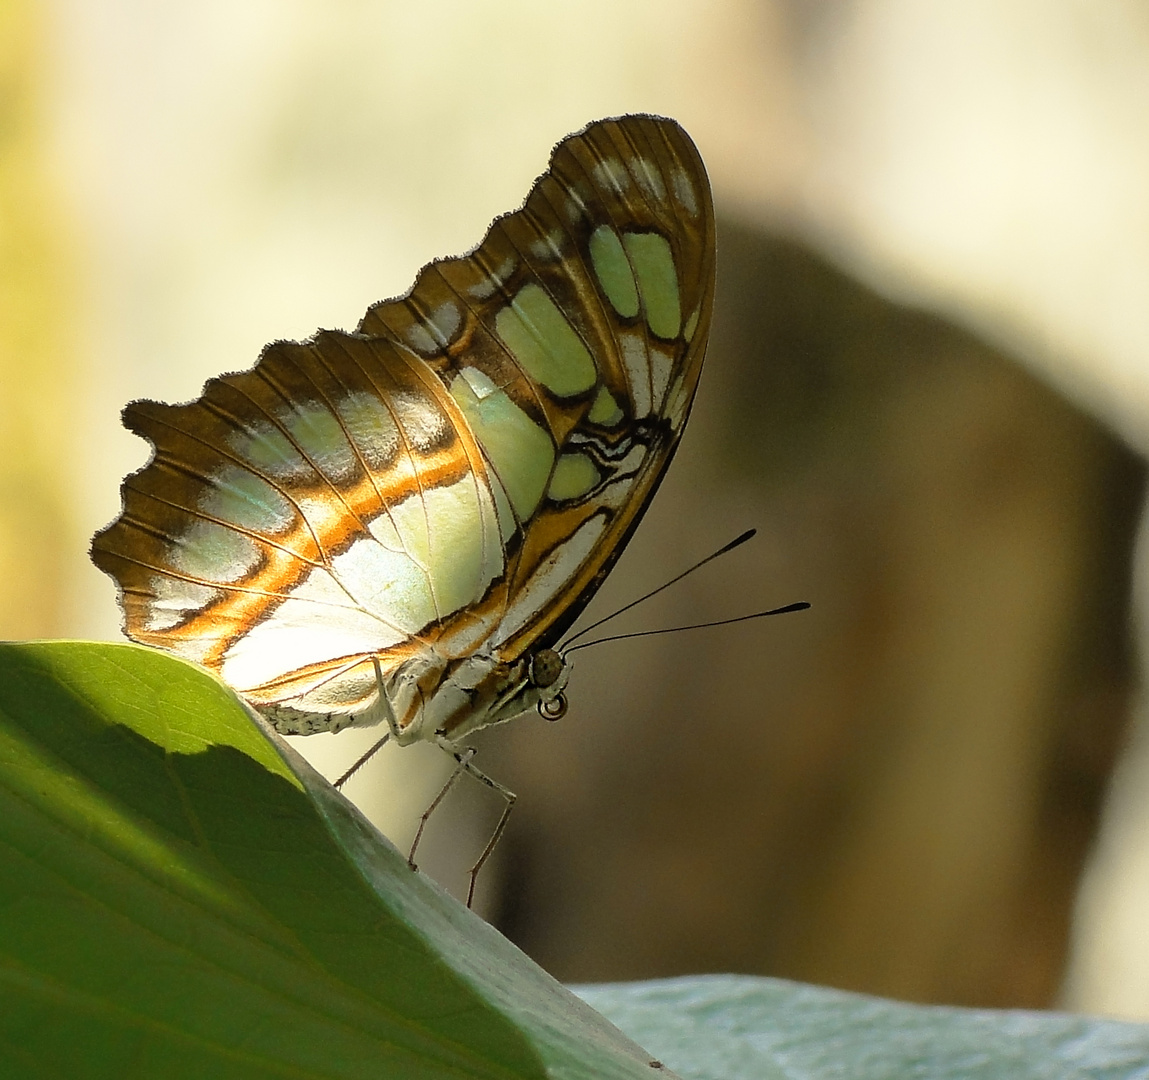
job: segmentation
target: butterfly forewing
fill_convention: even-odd
[[[317,719],[297,730],[341,727],[374,696],[374,656],[387,672],[428,648],[447,660],[480,652],[505,662],[555,640],[582,608],[625,544],[673,453],[696,387],[709,326],[714,276],[714,223],[708,183],[698,152],[677,123],[648,116],[598,122],[560,143],[522,208],[497,220],[475,252],[424,267],[409,295],[372,306],[354,334],[324,331],[308,342],[271,344],[251,371],[210,380],[199,400],[179,407],[139,401],[125,409],[125,424],[156,446],[152,462],[125,481],[123,514],[95,538],[92,558],[120,584],[128,636],[204,663],[261,706],[285,705]]]
[[[630,117],[593,125],[557,146],[548,172],[535,184],[522,209],[496,221],[480,247],[466,258],[443,260],[424,268],[409,296],[373,306],[359,327],[364,333],[391,333],[417,348],[450,390],[476,410],[468,384],[496,387],[505,411],[514,410],[522,431],[514,441],[501,428],[486,439],[481,417],[475,427],[496,480],[512,497],[518,531],[510,550],[508,576],[512,606],[501,626],[503,651],[512,656],[538,641],[551,642],[576,616],[619,553],[661,475],[685,421],[700,370],[709,326],[714,277],[714,223],[708,183],[698,152],[677,123],[648,117]]]

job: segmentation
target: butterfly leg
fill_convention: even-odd
[[[378,696],[378,705],[383,714],[389,729],[390,735],[398,741],[401,733],[396,715],[389,697],[386,692],[380,662],[378,656],[372,656],[376,677]]]
[[[516,794],[481,771],[473,764],[474,748],[457,749],[445,739],[439,738],[438,745],[454,757],[458,765],[451,783],[463,770],[501,795],[505,801],[504,810],[488,842],[476,862],[469,870],[469,884],[467,900],[467,908],[472,906],[478,874],[492,853],[504,831],[517,798]]]
[[[337,791],[392,738],[398,741],[400,733],[398,722],[389,698],[386,693],[381,668],[378,657],[372,657],[376,677],[378,696],[377,707],[383,714],[389,730],[362,755],[333,784]]]
[[[474,748],[466,748],[460,752],[453,749],[448,750],[456,760],[456,767],[447,781],[431,803],[422,814],[408,857],[408,865],[414,870],[417,866],[414,860],[415,854],[430,816],[443,800],[462,774],[467,771],[470,759],[475,753]],[[450,745],[446,743],[445,748]]]
[[[334,788],[338,790],[390,740],[392,734],[386,733],[378,740],[347,769],[333,784]]]

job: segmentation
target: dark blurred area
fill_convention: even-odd
[[[1142,460],[1012,360],[938,318],[885,301],[802,245],[728,219],[721,222],[719,279],[713,335],[699,398],[678,459],[625,557],[589,613],[602,616],[753,525],[757,539],[611,625],[612,634],[732,616],[797,600],[811,601],[811,611],[737,626],[612,643],[576,655],[569,716],[557,725],[530,718],[483,736],[481,762],[521,795],[484,899],[493,922],[561,981],[610,981],[718,971],[762,973],[925,1002],[1037,1007],[1051,1005],[1062,977],[1072,905],[1110,772],[1125,733],[1134,678],[1129,607],[1131,553],[1145,480]],[[481,831],[496,812],[480,792],[468,793],[434,827],[449,837]]]

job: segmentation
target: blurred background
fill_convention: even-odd
[[[481,738],[480,764],[521,795],[508,832],[481,887],[479,909],[561,980],[617,980],[709,971],[764,973],[922,1001],[1065,1008],[1149,1019],[1149,737],[1140,685],[1149,595],[1142,508],[1149,416],[1149,10],[1133,0],[586,0],[557,4],[510,0],[200,0],[9,0],[0,7],[0,636],[119,636],[113,586],[86,561],[89,535],[118,513],[120,477],[145,463],[147,447],[118,426],[129,399],[189,400],[210,375],[251,366],[265,341],[354,326],[370,302],[407,290],[420,264],[474,246],[495,214],[518,206],[558,138],[601,116],[645,110],[676,116],[693,135],[711,171],[719,217],[719,277],[712,345],[693,417],[667,482],[592,611],[602,615],[753,525],[759,538],[620,621],[620,631],[810,600],[810,612],[727,629],[626,642],[579,653],[562,724],[530,718]],[[441,754],[410,748],[380,755],[346,790],[401,845],[445,774]],[[487,791],[462,788],[430,823],[424,866],[456,893],[498,814]],[[330,776],[341,772],[372,732],[295,741]]]

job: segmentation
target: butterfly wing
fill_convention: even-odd
[[[251,371],[210,380],[198,401],[176,407],[142,400],[125,409],[125,424],[156,447],[152,461],[123,484],[123,514],[93,540],[93,560],[119,584],[128,636],[204,663],[260,706],[283,706],[317,718],[299,729],[339,728],[374,696],[374,656],[389,671],[429,650],[444,660],[482,650],[505,661],[555,639],[579,612],[620,552],[655,488],[678,441],[697,383],[710,319],[714,274],[714,223],[708,183],[698,152],[678,124],[650,116],[598,122],[560,143],[522,209],[497,220],[474,253],[424,267],[409,295],[371,308],[355,334],[324,331],[305,343],[273,343]]]

